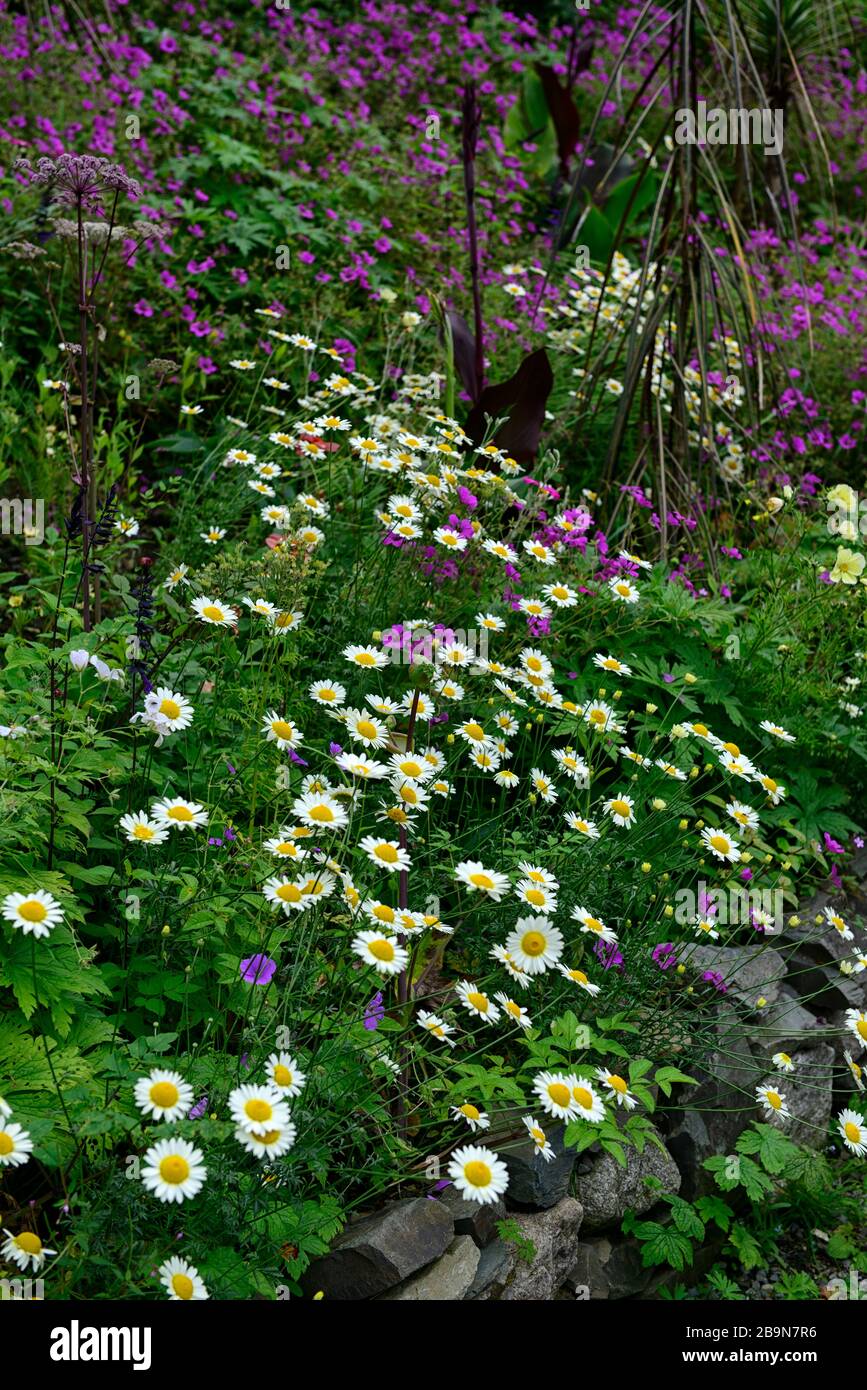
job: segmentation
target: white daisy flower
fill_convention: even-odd
[[[158,1273],[171,1301],[201,1301],[210,1298],[207,1289],[196,1267],[179,1257],[172,1257],[164,1262],[159,1268]]]
[[[508,1172],[505,1164],[488,1148],[473,1146],[465,1146],[455,1150],[448,1167],[448,1173],[457,1189],[466,1200],[484,1205],[496,1202],[508,1189]]]
[[[13,1261],[24,1273],[28,1270],[37,1271],[42,1267],[47,1256],[55,1256],[57,1252],[43,1246],[40,1238],[33,1232],[25,1231],[16,1236],[4,1227],[4,1232],[7,1238],[0,1249],[0,1253],[7,1259]]]
[[[384,975],[397,975],[407,967],[409,957],[407,950],[397,941],[380,932],[364,931],[357,934],[351,944],[352,950],[380,973]]]
[[[185,1140],[174,1138],[160,1141],[146,1150],[142,1172],[142,1180],[146,1189],[151,1192],[162,1202],[180,1203],[197,1195],[207,1178],[207,1170],[203,1163],[203,1156],[200,1150]]]
[[[289,1112],[281,1092],[270,1083],[265,1085],[246,1084],[231,1090],[228,1099],[230,1112],[235,1124],[247,1132],[263,1135],[268,1133],[271,1128],[288,1124]]]
[[[166,797],[151,807],[150,816],[158,825],[173,826],[180,830],[195,829],[207,824],[208,813],[200,804],[180,798]]]
[[[193,1105],[193,1089],[176,1071],[153,1069],[147,1077],[139,1078],[135,1085],[134,1094],[136,1105],[145,1114],[150,1116],[156,1121],[174,1121],[182,1118]]]
[[[456,987],[458,996],[468,1011],[491,1023],[495,1022],[500,1016],[499,1010],[486,993],[478,989],[475,984],[466,980],[460,980]]]
[[[450,1113],[455,1119],[462,1120],[467,1123],[473,1132],[490,1128],[490,1120],[487,1114],[469,1102],[465,1102],[461,1105],[450,1107]]]
[[[64,913],[61,905],[49,892],[39,889],[26,893],[10,893],[3,898],[2,907],[3,918],[26,935],[32,934],[37,938],[45,938],[63,919]]]
[[[18,1167],[28,1162],[33,1149],[33,1142],[28,1131],[18,1124],[5,1119],[0,1118],[0,1166]]]

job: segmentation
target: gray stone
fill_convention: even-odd
[[[568,1195],[570,1180],[576,1160],[576,1149],[563,1148],[564,1125],[559,1125],[545,1130],[555,1154],[552,1160],[546,1161],[529,1138],[500,1151],[500,1157],[508,1169],[509,1183],[506,1200],[510,1209],[544,1210],[551,1207]]]
[[[687,1071],[699,1080],[699,1085],[686,1090],[682,1110],[671,1112],[671,1126],[665,1142],[681,1173],[683,1195],[687,1201],[715,1190],[713,1177],[702,1168],[703,1160],[715,1154],[732,1152],[738,1135],[756,1115],[754,1094],[766,1071],[766,1059],[757,1060],[751,1049],[745,1024],[731,1004],[723,1000],[717,1008],[714,1029],[715,1049],[699,1063],[691,1063]]]
[[[789,985],[783,985],[777,1000],[761,1013],[759,1020],[750,1033],[754,1046],[769,1058],[779,1051],[791,1053],[800,1047],[804,1049],[818,1046],[823,1040],[824,1029],[813,1012],[804,1007],[794,990]]]
[[[712,971],[720,973],[727,988],[729,996],[751,1008],[755,1007],[756,1000],[762,995],[770,1004],[778,998],[781,983],[787,972],[786,962],[780,953],[757,938],[756,945],[733,947],[692,943],[678,949],[678,958],[684,964],[693,966],[698,972]]]
[[[438,1200],[446,1206],[452,1216],[456,1233],[470,1235],[479,1247],[484,1247],[496,1238],[497,1233],[496,1224],[506,1216],[506,1208],[501,1200],[486,1204],[464,1199],[460,1192],[452,1185],[438,1195]]]
[[[620,1223],[628,1208],[640,1215],[649,1210],[659,1199],[659,1191],[675,1194],[681,1190],[681,1175],[669,1152],[649,1142],[642,1153],[630,1148],[627,1153],[627,1167],[622,1167],[612,1155],[602,1152],[592,1155],[586,1170],[577,1172],[575,1182],[577,1196],[584,1209],[583,1230],[593,1232]],[[648,1185],[645,1178],[655,1178],[662,1187]]]
[[[800,914],[801,922],[797,927],[787,926],[782,935],[783,941],[789,944],[788,962],[793,985],[799,995],[807,1000],[815,1012],[825,1014],[850,1007],[863,1008],[867,1002],[867,972],[850,976],[841,975],[839,969],[840,962],[851,958],[856,949],[867,949],[864,930],[855,922],[851,902],[840,904],[838,894],[832,899],[828,894],[818,894]],[[823,919],[822,910],[826,906],[835,906],[854,933],[854,940],[845,942],[836,930]],[[822,922],[816,923],[815,916],[822,916]]]
[[[351,1225],[339,1235],[329,1253],[314,1261],[301,1280],[305,1292],[323,1291],[329,1300],[354,1300],[375,1298],[438,1258],[449,1247],[454,1235],[454,1225],[450,1212],[441,1202],[427,1198],[413,1198],[389,1204],[380,1211]]]
[[[432,1264],[391,1291],[380,1296],[383,1301],[456,1301],[464,1299],[472,1286],[480,1260],[480,1250],[470,1235],[462,1234],[456,1237],[443,1255]]]
[[[530,1263],[518,1256],[500,1297],[503,1301],[536,1301],[551,1300],[562,1285],[575,1262],[575,1254],[583,1213],[580,1203],[567,1196],[554,1207],[538,1213],[515,1214],[514,1218],[525,1236],[533,1243],[536,1253]]]
[[[499,1239],[495,1239],[481,1250],[477,1270],[472,1284],[466,1295],[466,1299],[476,1299],[489,1290],[486,1296],[490,1299],[499,1297],[516,1260],[515,1247]]]
[[[774,1083],[784,1095],[792,1116],[783,1126],[785,1133],[797,1143],[816,1148],[824,1146],[832,1108],[834,1048],[823,1043],[819,1047],[793,1053],[794,1074],[774,1074]]]
[[[634,1239],[616,1239],[598,1235],[581,1241],[576,1250],[576,1261],[565,1282],[574,1296],[584,1298],[584,1289],[589,1289],[589,1300],[623,1299],[641,1294],[651,1282],[655,1271],[643,1267],[639,1245]]]

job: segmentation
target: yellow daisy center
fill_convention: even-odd
[[[479,1188],[488,1186],[492,1178],[491,1170],[487,1164],[476,1159],[464,1165],[464,1176],[470,1185]]]
[[[592,710],[589,716],[590,722],[603,727],[607,720],[607,716],[604,711],[598,710]]]
[[[133,832],[134,838],[143,841],[151,841],[154,837],[154,831],[147,825],[139,823],[134,828]]]
[[[564,1084],[555,1082],[548,1085],[548,1093],[549,1097],[554,1104],[560,1107],[565,1107],[569,1106],[570,1096],[569,1088]]]
[[[390,962],[394,960],[395,952],[392,943],[384,939],[378,939],[369,943],[370,953],[377,959],[383,962]]]
[[[358,664],[364,666],[370,666],[375,664],[375,660],[372,654],[364,652],[357,655],[355,659]]]
[[[628,1089],[627,1084],[623,1078],[615,1074],[607,1076],[607,1081],[610,1087],[622,1095],[626,1094]]]
[[[581,1107],[587,1109],[592,1108],[593,1102],[593,1098],[590,1091],[586,1087],[578,1086],[572,1089],[574,1097]]]
[[[280,1137],[280,1130],[270,1130],[266,1134],[254,1136],[256,1142],[268,1146],[273,1145]]]
[[[293,1081],[293,1075],[290,1069],[282,1064],[278,1064],[274,1067],[273,1078],[277,1085],[284,1087],[291,1086]]]
[[[41,1253],[42,1249],[42,1243],[39,1237],[31,1232],[24,1232],[16,1237],[15,1242],[21,1250],[30,1255],[37,1255]]]
[[[521,949],[524,954],[531,957],[536,957],[544,953],[546,946],[546,939],[544,935],[538,932],[531,931],[524,934],[521,941]]]
[[[277,737],[284,740],[291,740],[294,736],[294,729],[290,722],[282,719],[272,720],[271,729]]]
[[[326,804],[322,803],[314,806],[309,809],[307,814],[312,819],[319,823],[331,823],[335,818],[334,812],[332,808]]]
[[[398,850],[392,845],[388,843],[377,845],[374,852],[377,858],[386,863],[392,864],[398,861]]]
[[[476,1121],[480,1118],[480,1111],[473,1105],[465,1102],[460,1108],[461,1113],[468,1119]]]
[[[774,1091],[768,1091],[766,1094],[766,1098],[771,1107],[777,1110],[781,1108],[782,1102],[781,1097]]]
[[[850,1142],[857,1143],[861,1140],[861,1134],[860,1127],[851,1121],[847,1121],[844,1126],[845,1133]]]
[[[300,901],[302,896],[302,892],[295,884],[287,883],[280,886],[276,891],[276,896],[285,902],[296,903]]]
[[[356,730],[362,737],[375,740],[378,736],[378,731],[376,725],[371,721],[366,719],[362,719],[357,722]]]
[[[272,1107],[268,1102],[261,1098],[252,1098],[247,1100],[244,1107],[245,1113],[253,1122],[260,1123],[269,1120],[273,1113]]]
[[[18,909],[18,914],[27,921],[37,923],[43,921],[48,914],[48,910],[42,902],[37,899],[33,899],[23,902]]]
[[[625,800],[619,799],[612,800],[612,811],[622,817],[628,818],[631,813],[631,809],[629,805]]]
[[[478,872],[470,875],[470,881],[475,887],[480,889],[489,890],[494,887],[494,882],[489,875],[482,872]]]
[[[867,1020],[861,1019],[856,1022],[856,1029],[861,1038],[867,1041]]]
[[[546,900],[546,895],[541,889],[531,888],[525,891],[525,897],[528,902],[535,906],[543,906]]]
[[[159,709],[160,713],[170,719],[177,719],[181,713],[181,706],[174,700],[170,698],[165,698],[161,701]]]
[[[0,1156],[5,1156],[13,1152],[14,1148],[14,1143],[10,1135],[3,1130],[0,1134]]]
[[[162,1109],[169,1109],[176,1105],[179,1099],[179,1090],[172,1082],[164,1081],[155,1084],[150,1088],[149,1095],[151,1102],[156,1106]]]
[[[710,844],[713,849],[723,853],[728,853],[730,849],[730,844],[726,837],[719,835],[712,835],[710,838]]]
[[[188,807],[179,805],[179,806],[170,807],[167,812],[168,817],[173,820],[184,822],[191,822],[194,818],[193,813]]]
[[[202,613],[203,616],[213,621],[218,622],[222,621],[224,617],[222,609],[216,605],[211,604],[203,606]]]
[[[172,1276],[171,1283],[173,1292],[182,1300],[192,1300],[194,1288],[193,1282],[188,1276],[182,1273],[176,1273]]]
[[[190,1165],[182,1155],[171,1155],[162,1159],[159,1166],[159,1174],[163,1181],[171,1185],[178,1185],[182,1183],[190,1176]]]
[[[472,991],[467,994],[467,1001],[475,1008],[481,1012],[487,1012],[489,1007],[489,1001],[485,995],[476,991]]]

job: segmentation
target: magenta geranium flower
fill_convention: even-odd
[[[267,985],[272,979],[277,967],[277,963],[260,952],[247,959],[241,961],[240,966],[241,977],[246,983],[254,984]]]

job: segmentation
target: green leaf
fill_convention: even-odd
[[[756,1123],[739,1137],[736,1144],[736,1151],[741,1154],[756,1154],[767,1172],[775,1175],[781,1173],[798,1153],[798,1146],[787,1136],[772,1126],[761,1123]]]
[[[705,1223],[713,1221],[722,1232],[728,1232],[733,1214],[731,1208],[714,1193],[700,1198],[694,1204]]]
[[[633,1232],[642,1243],[642,1263],[644,1267],[665,1264],[678,1271],[682,1271],[686,1266],[692,1263],[693,1249],[690,1241],[680,1232],[670,1227],[665,1227],[655,1222],[646,1222],[638,1225]]]
[[[755,1268],[762,1264],[764,1256],[760,1246],[751,1232],[745,1227],[739,1223],[735,1223],[731,1228],[729,1235],[730,1242],[740,1262],[745,1269]]]

